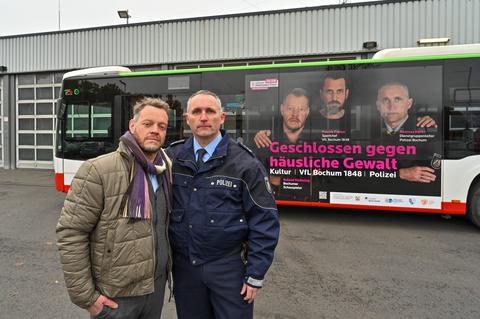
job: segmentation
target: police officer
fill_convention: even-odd
[[[218,96],[209,91],[203,90],[195,93],[188,99],[186,120],[191,129],[193,137],[172,144],[168,150],[173,160],[173,206],[169,233],[174,254],[173,270],[174,290],[178,319],[240,319],[253,318],[253,302],[263,282],[264,277],[273,260],[274,250],[278,242],[279,230],[278,213],[264,167],[246,147],[232,140],[226,132],[219,129],[226,119]]]

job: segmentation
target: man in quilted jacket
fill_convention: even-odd
[[[147,319],[160,318],[162,309],[166,282],[169,278],[171,263],[171,257],[167,233],[171,199],[171,162],[161,148],[165,140],[168,121],[168,104],[159,99],[145,98],[136,103],[133,109],[134,116],[129,123],[129,130],[120,139],[119,146],[116,151],[87,161],[81,166],[72,182],[57,224],[58,245],[67,289],[73,303],[89,312],[92,318],[112,318]]]

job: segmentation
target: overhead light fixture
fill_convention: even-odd
[[[375,41],[366,41],[368,42],[363,42],[363,45],[362,45],[364,49],[370,50],[378,48],[377,47],[377,42]]]
[[[126,20],[127,25],[129,22],[129,18],[131,18],[131,17],[128,12],[128,10],[118,10],[117,12],[119,17],[123,19],[127,19]]]
[[[420,45],[431,44],[447,44],[451,38],[445,37],[441,38],[426,38],[420,39],[416,42]]]

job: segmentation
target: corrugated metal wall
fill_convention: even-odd
[[[306,10],[293,10],[254,14],[138,24],[43,34],[0,38],[0,65],[6,65],[9,73],[72,69],[106,65],[143,65],[260,58],[267,57],[317,55],[360,52],[364,41],[377,41],[380,48],[405,47],[416,46],[416,41],[421,38],[447,37],[451,39],[449,44],[480,43],[480,0],[406,0],[373,2],[354,5],[319,7]]]

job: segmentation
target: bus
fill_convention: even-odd
[[[371,59],[243,66],[134,72],[124,67],[103,67],[75,71],[64,74],[61,97],[58,102],[56,141],[54,166],[56,189],[67,193],[73,177],[83,161],[115,150],[120,136],[127,130],[133,106],[138,100],[146,96],[161,98],[170,105],[166,147],[173,141],[188,137],[191,133],[183,118],[189,96],[198,90],[205,89],[215,92],[221,99],[226,118],[223,128],[229,135],[252,150],[266,168],[277,204],[466,215],[475,225],[480,227],[480,44],[469,45],[385,50],[378,53]]]

